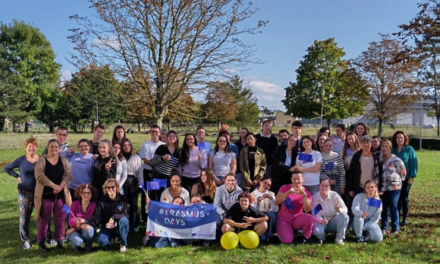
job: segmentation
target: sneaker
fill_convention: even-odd
[[[362,236],[358,238],[357,241],[359,243],[366,243],[367,241],[368,240],[364,237]]]
[[[78,246],[73,249],[77,252],[83,252],[86,250],[80,246]]]
[[[63,240],[58,240],[56,248],[57,247],[59,249],[64,249],[63,242]]]
[[[149,236],[145,236],[142,241],[143,246],[147,246],[147,244],[150,238]]]
[[[278,234],[273,234],[273,235],[269,240],[270,243],[273,244],[280,244],[281,242],[281,240]]]
[[[30,241],[25,241],[22,246],[23,249],[26,250],[31,248],[31,246],[29,242]]]
[[[398,231],[394,231],[390,233],[392,234],[390,235],[396,235],[397,236],[398,235]]]
[[[409,220],[408,222],[407,217],[404,217],[401,224],[399,225],[404,226],[409,224]]]
[[[56,240],[52,239],[46,239],[45,242],[45,244],[52,245],[57,245],[57,244]]]
[[[344,245],[345,243],[344,244],[343,239],[335,239],[335,243],[340,245]]]
[[[47,252],[49,252],[49,249],[46,247],[45,242],[40,242],[38,243],[39,245],[39,250],[46,253]]]
[[[127,250],[126,246],[125,246],[121,244],[120,247],[120,251],[121,253],[125,253]]]
[[[138,231],[139,233],[139,227],[136,227],[132,230],[137,233]]]

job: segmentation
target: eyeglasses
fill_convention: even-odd
[[[81,145],[78,147],[83,148],[89,147],[89,145]]]
[[[107,186],[106,189],[108,190],[112,189],[112,190],[116,189],[116,186]]]
[[[220,143],[226,143],[228,141],[222,140],[217,141]]]
[[[81,192],[82,194],[87,195],[91,195],[91,192]]]

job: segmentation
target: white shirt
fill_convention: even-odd
[[[298,154],[295,165],[296,164],[300,165],[303,169],[306,168],[310,168],[314,167],[317,163],[322,163],[322,156],[320,152],[314,150],[308,155],[312,155],[312,162],[307,162],[301,161],[299,160],[299,156]],[[302,185],[307,186],[319,185],[320,181],[320,172],[319,170],[316,172],[303,172],[304,181]]]
[[[270,134],[267,136],[264,135],[263,132],[260,132],[260,136],[262,137],[269,138],[273,135],[271,134]]]
[[[168,190],[172,187],[165,189],[162,193],[160,199],[161,202],[168,203],[172,203],[173,199],[173,198]],[[190,197],[189,193],[185,188],[181,188],[181,194],[178,196],[180,197],[184,200],[184,204],[185,206],[189,206],[190,204]],[[164,201],[164,197],[166,196],[167,197],[167,201]]]
[[[266,192],[262,193],[257,190],[259,189],[255,189],[251,194],[254,200],[254,202],[250,205],[252,206],[256,209],[261,212],[267,213],[271,211],[272,212],[278,212],[279,208],[279,206],[275,204],[275,194],[272,192],[268,190]],[[258,206],[257,199],[262,196],[266,194],[270,195],[273,199],[267,199],[269,198],[264,199],[260,202],[260,206],[259,204]]]
[[[329,192],[326,199],[323,199],[320,192],[316,193],[312,198],[313,204],[312,210],[319,204],[321,204],[322,208],[322,210],[318,212],[316,216],[314,217],[317,219],[325,219],[328,221],[335,216],[340,213],[347,213],[347,208],[344,202],[341,197],[337,193],[333,191],[329,191]],[[335,208],[335,204],[336,200],[339,204],[340,208],[338,213]]]
[[[166,143],[159,141],[157,143],[153,143],[151,140],[149,141],[144,142],[141,148],[140,157],[143,161],[146,157],[147,158],[151,160],[154,156],[154,154],[156,150],[160,145],[164,145]],[[144,162],[143,167],[143,168],[148,170],[152,170],[152,167]]]

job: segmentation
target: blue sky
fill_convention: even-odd
[[[314,40],[323,40],[334,37],[339,46],[345,49],[347,59],[355,58],[368,48],[368,43],[379,39],[378,33],[390,34],[398,31],[398,25],[406,23],[417,14],[417,3],[423,0],[370,0],[366,1],[356,0],[255,0],[254,5],[259,8],[259,12],[248,23],[250,24],[260,19],[269,20],[268,24],[260,35],[246,37],[245,41],[249,44],[255,44],[257,49],[256,57],[266,62],[260,65],[249,65],[248,70],[239,74],[247,81],[257,97],[259,105],[263,105],[272,110],[286,110],[281,102],[285,95],[284,89],[291,81],[295,81],[295,72],[307,48],[313,44]],[[69,20],[70,15],[90,16],[89,2],[83,0],[1,0],[0,5],[0,22],[9,23],[14,19],[24,20],[38,27],[51,43],[57,56],[57,61],[62,64],[62,78],[68,78],[76,69],[65,59],[73,49],[67,38],[69,34],[68,29],[76,26],[74,22]]]

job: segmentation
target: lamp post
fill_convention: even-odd
[[[266,107],[265,106],[261,106],[262,110],[262,122],[260,123],[264,122],[264,114]]]
[[[96,123],[99,124],[99,102],[97,101],[95,101],[96,105]]]

